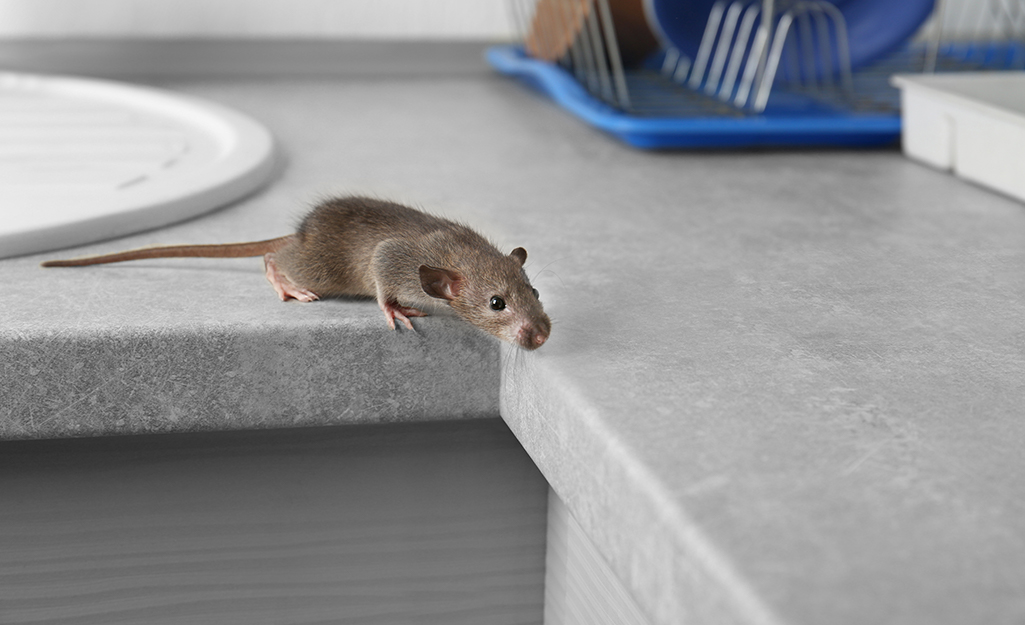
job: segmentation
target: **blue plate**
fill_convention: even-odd
[[[933,11],[935,0],[832,0],[832,4],[839,9],[845,20],[852,68],[857,69],[901,47],[917,30]],[[704,32],[709,13],[716,0],[645,0],[645,11],[649,22],[665,46],[671,45],[691,58],[695,57]]]

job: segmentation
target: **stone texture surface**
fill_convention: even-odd
[[[159,328],[120,327],[103,330],[30,334],[0,341],[0,377],[6,384],[0,395],[0,430],[5,438],[32,438],[391,422],[496,416],[497,410],[498,364],[497,348],[487,336],[454,325],[451,320],[422,319],[417,332],[390,333],[381,321],[355,323],[326,319],[322,324],[180,324]]]
[[[481,393],[464,416],[492,410],[498,389],[493,364],[501,365],[501,412],[553,487],[655,623],[1020,623],[1025,617],[1025,475],[1020,461],[1025,435],[1025,207],[905,160],[897,150],[643,153],[598,134],[522,87],[501,78],[423,76],[416,78],[161,80],[160,84],[237,107],[266,122],[282,143],[282,174],[271,186],[245,201],[189,223],[71,251],[74,255],[157,243],[241,240],[285,233],[308,202],[331,192],[365,192],[412,203],[475,223],[507,248],[523,244],[531,254],[527,266],[555,323],[550,343],[536,353],[502,350],[448,318],[424,319],[422,336],[387,332],[373,303],[281,304],[263,282],[258,261],[158,261],[72,272],[42,271],[37,256],[0,261],[4,408],[4,434],[63,435],[110,410],[107,430],[166,429],[185,393],[202,395],[191,404],[220,411],[184,418],[184,427],[251,427],[271,420],[337,423],[355,401],[363,420],[390,408],[383,419],[411,418],[416,392],[445,407],[464,393]],[[59,383],[52,371],[72,371],[73,404],[46,385]],[[332,375],[363,380],[351,394],[319,383]],[[103,376],[74,367],[94,353],[103,364]],[[241,373],[255,393],[241,392],[230,371]],[[216,368],[209,361],[223,350],[230,367]],[[157,356],[162,339],[181,357]],[[365,374],[368,360],[381,360],[376,373]]]

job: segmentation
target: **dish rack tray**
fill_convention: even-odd
[[[776,81],[763,110],[737,106],[677,80],[664,70],[668,50],[659,51],[638,67],[621,71],[618,78],[629,95],[628,104],[612,101],[588,89],[566,63],[547,61],[531,56],[522,44],[489,47],[485,58],[496,71],[514,77],[535,88],[581,120],[639,149],[730,148],[765,146],[805,146],[872,147],[897,143],[901,133],[900,94],[889,82],[893,74],[921,73],[925,70],[941,72],[1007,70],[1020,69],[1025,61],[1025,42],[1006,37],[999,41],[938,41],[905,45],[897,51],[851,73],[847,89],[812,89]]]

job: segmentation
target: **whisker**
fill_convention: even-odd
[[[564,260],[569,257],[563,257],[554,260],[550,262],[540,269],[532,278],[535,279],[542,273],[546,270],[553,264],[562,260]],[[558,277],[557,274],[554,275]]]

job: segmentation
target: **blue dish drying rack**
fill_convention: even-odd
[[[897,143],[901,128],[899,91],[888,82],[896,73],[922,73],[930,54],[927,44],[905,46],[895,53],[851,73],[852,88],[845,90],[812,90],[775,83],[763,111],[738,107],[679,83],[660,69],[665,52],[660,53],[639,68],[623,72],[629,96],[629,107],[612,105],[588,91],[565,66],[529,56],[521,45],[493,46],[486,51],[486,59],[495,70],[522,80],[583,121],[635,147],[644,149],[731,148],[766,146],[878,147]],[[1025,45],[1016,41],[987,42],[950,43],[933,50],[936,72],[1017,69],[1025,58]]]

